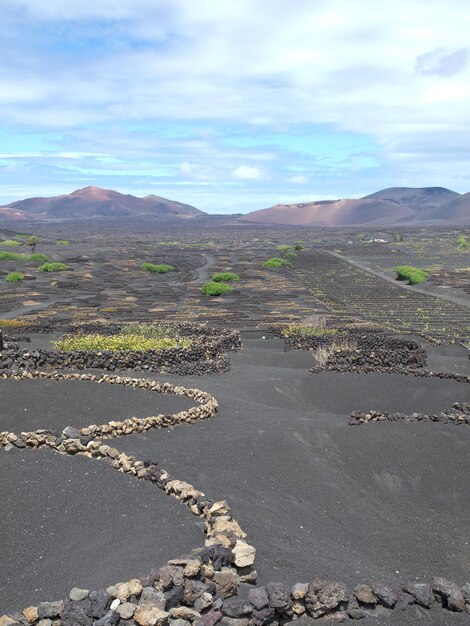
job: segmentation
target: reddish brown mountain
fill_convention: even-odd
[[[292,225],[316,225],[335,226],[377,223],[393,223],[400,220],[413,218],[414,212],[406,206],[390,200],[360,199],[341,199],[343,200],[283,205],[278,205],[250,213],[241,217],[240,220],[253,222]]]
[[[47,198],[37,197],[14,202],[0,208],[0,217],[4,216],[4,219],[39,219],[43,220],[56,219],[156,217],[163,219],[170,219],[191,218],[204,213],[192,206],[152,195],[141,198],[132,195],[90,186],[75,191],[70,194]]]

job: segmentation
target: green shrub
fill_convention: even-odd
[[[0,251],[0,261],[7,260],[23,260],[24,258],[21,254],[17,253]]]
[[[207,296],[216,297],[221,295],[228,294],[232,292],[232,287],[224,283],[211,281],[204,284],[201,289],[202,293]]]
[[[46,272],[50,272],[61,271],[69,269],[69,266],[63,263],[57,262],[53,262],[51,263],[45,263],[38,269],[41,271]]]
[[[56,245],[65,246],[70,245],[70,242],[66,240],[60,239],[56,241]]]
[[[466,236],[462,234],[456,238],[455,243],[458,248],[462,250],[466,250],[470,247],[470,243],[467,236]]]
[[[175,270],[175,267],[165,264],[161,264],[143,263],[141,266],[141,270],[147,272],[163,274],[170,272]]]
[[[48,262],[48,258],[45,254],[41,253],[35,253],[28,256],[27,259],[28,262],[35,262],[46,263]]]
[[[0,243],[1,246],[8,247],[17,247],[21,245],[21,243],[15,240],[9,239],[2,241]]]
[[[295,241],[294,249],[299,251],[301,250],[305,250],[304,245],[302,241],[297,241],[296,243]]]
[[[294,250],[290,250],[286,252],[285,255],[286,258],[292,258],[297,256],[296,252],[292,251]]]
[[[424,270],[411,266],[397,266],[396,269],[397,279],[403,281],[408,281],[408,284],[413,285],[419,284],[425,282],[430,274]]]
[[[229,282],[236,281],[240,280],[240,276],[237,274],[233,272],[221,272],[223,273],[219,273],[212,276],[212,281],[217,282]]]
[[[66,335],[60,339],[52,342],[55,348],[60,351],[67,352],[80,350],[93,352],[98,351],[139,351],[160,350],[181,347],[188,348],[191,344],[190,340],[186,339],[178,339],[165,337],[161,338],[150,338],[140,334],[120,334],[112,335],[88,334]]]
[[[6,281],[12,283],[21,281],[24,279],[24,275],[22,273],[18,272],[10,272],[6,277]]]
[[[282,244],[277,246],[277,250],[282,253],[284,254],[292,250],[293,248],[293,246],[285,244]]]
[[[263,262],[263,267],[268,268],[279,268],[286,267],[292,269],[293,267],[292,263],[284,259],[277,257],[273,257]]]

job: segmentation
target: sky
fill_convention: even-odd
[[[242,213],[282,203],[361,196],[389,186],[444,186],[460,192],[470,191],[470,2],[463,0],[395,0],[391,2],[361,0],[0,0],[0,205],[31,196],[54,196],[92,185],[143,196],[152,193],[185,202],[212,213]]]

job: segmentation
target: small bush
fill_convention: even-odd
[[[175,270],[175,267],[165,264],[161,264],[143,263],[141,266],[141,270],[147,272],[163,274],[170,272]]]
[[[175,332],[170,328],[156,324],[148,323],[128,323],[121,328],[121,334],[130,335],[140,335],[146,338],[153,338],[151,339],[160,338],[174,338]]]
[[[293,250],[293,246],[285,244],[282,244],[277,246],[277,250],[280,252],[284,254],[292,250]]]
[[[21,243],[15,240],[7,239],[8,240],[1,241],[0,244],[1,246],[8,247],[17,247],[21,245]]]
[[[27,259],[28,262],[35,262],[46,263],[48,262],[48,258],[45,254],[41,253],[35,253],[28,256]]]
[[[294,249],[298,251],[303,250],[305,249],[302,241],[297,241],[296,243],[295,241]]]
[[[467,236],[466,236],[462,234],[456,238],[455,243],[458,248],[462,250],[466,250],[470,247],[470,243]]]
[[[5,252],[1,251],[0,254],[0,261],[7,260],[5,261],[12,260],[23,260],[24,258],[21,254],[12,252]]]
[[[293,267],[292,263],[284,259],[277,257],[272,257],[263,263],[263,267],[266,268],[279,268],[286,267],[292,269]]]
[[[397,266],[396,269],[397,279],[401,281],[408,281],[408,284],[413,285],[419,284],[425,282],[429,275],[429,273],[421,269],[411,266]]]
[[[217,282],[229,282],[236,281],[240,280],[240,276],[238,274],[231,272],[221,272],[223,273],[219,273],[212,276],[212,281]]]
[[[24,275],[22,273],[18,272],[10,272],[6,277],[6,281],[12,283],[19,282],[23,280],[24,279]]]
[[[63,246],[71,245],[70,244],[70,242],[66,240],[60,239],[56,241],[56,245]]]
[[[38,269],[41,271],[46,272],[50,272],[61,271],[69,269],[69,266],[63,263],[57,262],[53,262],[51,263],[45,263]]]
[[[104,351],[144,351],[170,349],[180,347],[189,347],[192,343],[187,339],[163,338],[150,338],[140,334],[119,334],[110,336],[97,334],[79,334],[75,335],[66,335],[60,339],[52,342],[56,349],[63,352],[68,352],[81,350],[89,352]]]
[[[204,284],[201,289],[202,293],[207,296],[216,297],[226,294],[232,293],[232,287],[224,283],[211,281]]]

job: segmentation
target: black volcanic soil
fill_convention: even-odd
[[[257,569],[260,581],[279,580],[289,584],[319,576],[353,584],[380,579],[405,581],[439,574],[464,583],[470,572],[470,540],[467,521],[470,513],[468,427],[439,424],[378,423],[360,427],[346,425],[350,410],[371,408],[410,411],[440,411],[452,401],[469,400],[468,384],[381,374],[307,374],[312,356],[299,350],[283,354],[281,340],[261,340],[259,332],[244,337],[245,350],[232,356],[233,370],[224,375],[183,379],[185,386],[197,386],[215,393],[221,408],[215,419],[166,431],[160,430],[112,440],[113,446],[142,458],[156,459],[177,478],[190,481],[212,498],[226,498],[257,551]],[[8,590],[8,608],[62,595],[72,586],[106,585],[129,577],[201,543],[185,507],[153,488],[147,495],[146,485],[109,470],[104,464],[52,454],[14,451],[0,455],[4,480],[2,531],[13,540],[4,585]],[[441,615],[439,624],[458,623],[459,617]],[[126,411],[134,412],[137,395],[127,398]],[[177,508],[176,528],[168,529],[168,520]],[[100,553],[90,566],[85,555]],[[24,520],[25,530],[18,535],[18,519]],[[25,557],[34,566],[26,571]],[[47,571],[47,583],[40,582]]]
[[[68,425],[81,428],[91,424],[100,424],[113,420],[122,420],[135,416],[140,418],[154,415],[172,413],[189,408],[195,404],[188,398],[169,394],[157,393],[120,385],[100,384],[84,381],[21,380],[0,380],[0,431],[10,431],[17,432],[35,430],[40,428],[54,429],[60,432]]]

